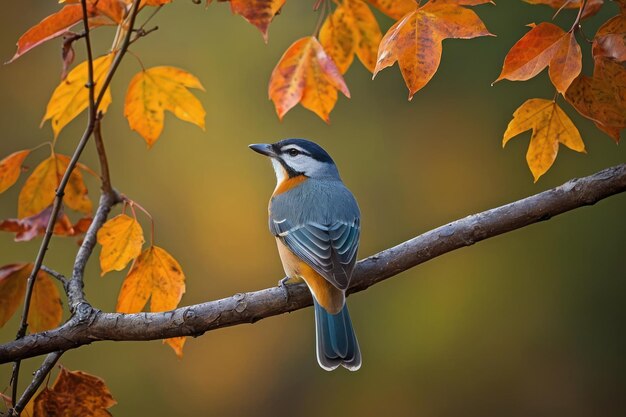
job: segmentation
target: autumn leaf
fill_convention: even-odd
[[[129,262],[140,254],[142,246],[144,242],[143,230],[137,220],[124,214],[121,214],[107,221],[97,233],[97,242],[103,247],[100,254],[101,276],[112,270],[120,271],[124,269]]]
[[[34,401],[34,417],[62,417],[70,415],[84,417],[104,417],[112,415],[106,410],[117,403],[113,398],[108,388],[102,379],[81,371],[70,371],[62,367],[51,388],[44,388],[37,396]]]
[[[618,143],[620,138],[620,131],[626,127],[626,69],[620,64],[608,59],[595,59],[594,73],[592,78],[582,75],[575,80],[565,94],[566,100],[575,107],[580,114],[594,121],[599,129],[605,132]]]
[[[333,60],[342,74],[346,72],[351,64],[355,53],[367,69],[371,72],[375,69],[378,48],[382,35],[375,17],[367,5],[363,0],[345,0],[326,19],[320,31],[320,43]]]
[[[62,319],[62,304],[59,292],[51,277],[43,271],[39,271],[36,278],[31,297],[31,303],[28,315],[28,322],[30,331],[34,333],[40,332],[58,327]],[[32,263],[30,269],[32,272]]]
[[[269,25],[285,3],[285,0],[230,0],[231,8],[232,12],[240,15],[250,23],[257,27],[261,32],[266,43],[268,39],[268,29]]]
[[[55,192],[69,164],[69,159],[66,155],[53,154],[48,158],[40,163],[26,181],[18,197],[18,218],[24,218],[38,214],[52,203],[55,197]],[[92,204],[88,197],[87,189],[84,183],[82,175],[79,169],[75,168],[72,172],[65,190],[64,203],[72,209],[86,213],[91,213],[92,209]]]
[[[169,311],[176,308],[185,290],[185,277],[179,264],[168,252],[158,246],[153,246],[143,251],[134,263],[123,284],[118,297],[116,311],[124,313],[134,313],[142,311],[150,297],[150,311],[155,312]],[[177,355],[181,358],[184,341],[179,338],[172,338],[165,341],[173,348]]]
[[[408,13],[413,12],[417,7],[417,3],[413,0],[367,0],[370,4],[388,16],[396,20],[400,19]]]
[[[350,93],[339,70],[333,61],[326,53],[317,39],[311,36],[302,38],[293,43],[282,56],[272,73],[269,86],[269,97],[274,103],[278,117],[282,120],[283,116],[299,102],[306,108],[312,111],[328,123],[330,112],[333,108],[337,99],[337,90],[341,91],[346,97],[350,98]]]
[[[557,10],[566,9],[580,9],[583,0],[522,0],[528,3],[538,5],[540,4],[549,6]],[[587,0],[586,4],[581,17],[586,18],[596,14],[600,9],[604,3],[604,0]]]
[[[50,205],[38,214],[19,219],[7,219],[0,221],[0,230],[8,232],[17,233],[14,239],[16,242],[29,241],[36,237],[44,234],[46,230],[52,211],[52,206]],[[84,233],[91,222],[91,218],[82,218],[74,226],[69,219],[64,213],[60,213],[57,218],[53,231],[53,235],[66,236],[74,236]]]
[[[26,284],[27,279],[32,269],[27,268],[28,264],[11,264],[0,267],[0,294],[3,294],[0,298],[0,328],[12,317],[16,310],[23,300],[25,292]]]
[[[601,26],[597,31],[594,37],[592,51],[594,58],[611,58],[619,62],[626,62],[626,13],[622,13],[610,19]]]
[[[187,88],[194,88],[205,91],[199,80],[191,74],[181,69],[165,66],[159,66],[137,73],[130,82],[126,95],[124,113],[129,122],[130,127],[141,135],[150,147],[155,143],[163,130],[165,109],[171,112],[179,119],[193,123],[204,130],[206,113],[201,103]]]
[[[175,338],[171,338],[165,339],[164,338],[163,343],[167,344],[172,348],[179,359],[182,359],[183,355],[183,348],[186,341],[186,337],[173,337]]]
[[[585,153],[585,146],[577,129],[570,119],[554,101],[542,99],[529,99],[513,113],[513,117],[504,134],[503,141],[503,147],[512,138],[532,128],[532,133],[530,143],[526,157],[529,166],[536,182],[552,165],[557,156],[559,143],[564,145],[575,151]]]
[[[89,106],[89,89],[85,87],[88,82],[88,62],[84,61],[75,67],[59,85],[55,89],[48,104],[42,123],[50,119],[55,138],[65,126]],[[96,97],[98,96],[107,74],[113,59],[113,54],[109,54],[96,58],[93,62],[94,79],[95,87],[94,91]],[[98,108],[99,112],[106,112],[111,102],[111,97],[110,90],[108,87]]]
[[[379,47],[377,63],[374,72],[374,76],[383,69],[392,65],[397,61],[406,84],[409,90],[409,101],[414,94],[426,85],[434,75],[440,63],[442,52],[442,40],[449,38],[469,39],[474,37],[491,35],[480,19],[472,10],[447,2],[430,2],[420,8],[406,15],[392,26],[384,36]]]
[[[83,20],[82,6],[79,4],[68,4],[57,12],[50,15],[24,33],[18,40],[17,45],[17,50],[15,54],[8,63],[10,63],[32,49],[50,40],[64,35],[74,26]],[[116,24],[121,22],[124,14],[124,8],[118,0],[90,0],[88,3],[88,12],[90,27],[94,27],[109,24]],[[75,3],[81,3],[77,1]]]
[[[30,154],[30,150],[24,150],[13,153],[0,161],[0,193],[4,192],[14,184],[19,177],[24,159]]]
[[[514,45],[506,56],[501,74],[495,82],[505,79],[516,81],[525,80],[532,78],[542,71],[545,67],[549,66],[549,76],[558,91],[564,94],[571,83],[580,73],[582,68],[582,54],[573,32],[565,32],[559,27],[551,23],[545,22],[535,26]]]
[[[57,327],[61,323],[62,313],[62,307],[58,290],[46,272],[39,271],[35,280],[28,317],[29,328],[33,332],[39,332]],[[26,287],[26,282],[33,269],[33,263],[17,264],[6,265],[0,268],[0,304],[0,328],[4,325],[14,313],[23,300]]]

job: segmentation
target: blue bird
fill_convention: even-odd
[[[269,202],[269,227],[276,240],[280,257],[288,280],[293,281],[303,280],[311,291],[314,302],[316,329],[316,350],[318,363],[324,369],[330,371],[341,365],[351,371],[357,371],[361,365],[361,354],[346,304],[345,296],[356,261],[360,234],[360,212],[355,198],[343,183],[333,160],[325,150],[315,143],[304,139],[286,139],[273,144],[250,144],[251,149],[270,158],[277,178],[277,184]]]

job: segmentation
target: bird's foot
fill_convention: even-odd
[[[278,281],[278,286],[282,289],[285,296],[286,303],[287,302],[289,301],[289,290],[287,287],[288,284],[293,284],[298,282],[300,280],[290,277],[285,277]]]

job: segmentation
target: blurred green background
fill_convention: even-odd
[[[545,190],[572,178],[623,162],[625,151],[566,106],[582,134],[588,153],[581,155],[562,147],[555,166],[535,185],[525,162],[529,133],[514,139],[503,151],[500,140],[514,110],[529,97],[552,98],[553,92],[545,72],[527,83],[501,82],[491,87],[509,47],[528,30],[524,24],[549,20],[554,10],[513,0],[475,8],[496,37],[445,41],[441,67],[432,81],[410,103],[397,66],[383,71],[375,80],[356,60],[346,77],[353,99],[340,98],[328,125],[299,106],[279,122],[267,97],[267,82],[274,65],[291,42],[312,32],[318,19],[310,1],[290,0],[270,28],[270,42],[266,46],[256,28],[231,13],[227,4],[212,4],[208,9],[180,0],[164,8],[153,21],[161,29],[131,47],[146,66],[175,65],[197,75],[208,91],[196,93],[207,110],[206,132],[168,115],[163,135],[150,151],[123,118],[123,99],[127,82],[141,67],[129,54],[113,83],[113,102],[102,125],[115,186],[149,210],[156,220],[156,242],[179,259],[188,280],[182,306],[274,285],[284,274],[266,223],[266,204],[276,182],[268,162],[246,148],[249,143],[274,141],[286,137],[305,137],[317,141],[333,155],[345,181],[359,200],[363,216],[360,257],[368,256],[449,221]],[[98,343],[64,354],[61,363],[71,369],[80,369],[104,378],[119,404],[110,411],[117,416],[260,416],[381,415],[439,417],[476,416],[626,416],[625,272],[626,194],[539,224],[450,253],[350,297],[349,303],[365,362],[359,373],[321,371],[315,360],[313,311],[309,309],[247,325],[215,331],[187,341],[182,361],[162,342]],[[0,67],[0,157],[52,139],[50,125],[38,129],[48,98],[60,79],[60,40],[35,49],[10,65]],[[0,19],[0,58],[10,59],[19,34],[59,7],[52,1],[25,0],[5,3]],[[125,273],[110,273],[100,278],[96,251],[87,269],[86,292],[90,301],[101,310],[112,311]],[[40,240],[15,245],[10,234],[0,234],[0,264],[33,260]],[[68,275],[77,246],[72,239],[54,238],[45,263]],[[84,114],[65,128],[58,141],[59,152],[71,153],[85,125]],[[0,196],[0,218],[15,217],[19,184]],[[618,9],[609,3],[600,14],[584,24],[588,35]],[[103,53],[110,45],[114,29],[102,28],[95,35],[96,50]],[[12,340],[17,328],[17,316],[0,330],[1,341]],[[41,359],[26,360],[20,383],[22,389]],[[90,143],[82,161],[97,170],[96,150]],[[0,389],[8,385],[11,365],[0,366]],[[566,10],[556,21],[568,29],[576,13]],[[44,147],[26,160],[31,168],[47,155]],[[98,182],[89,177],[90,196],[98,198]],[[393,22],[378,14],[384,30]],[[83,45],[79,43],[77,63],[84,58]]]

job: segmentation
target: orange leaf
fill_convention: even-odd
[[[88,81],[88,65],[86,60],[75,67],[59,85],[55,89],[48,104],[42,123],[51,118],[53,132],[56,138],[65,125],[66,125],[88,107],[89,101],[89,90],[85,87]],[[98,58],[93,61],[95,92],[96,98],[100,92],[103,84],[113,59],[113,54],[108,54]],[[110,90],[108,87],[99,106],[98,110],[104,113],[107,109],[111,102],[111,97]]]
[[[144,242],[143,230],[137,220],[124,214],[121,214],[107,221],[97,233],[97,241],[103,247],[100,254],[101,276],[112,270],[120,271],[124,269],[129,262],[140,254],[142,246]]]
[[[230,0],[231,8],[232,12],[240,15],[260,30],[266,43],[268,39],[268,29],[269,25],[285,3],[285,0]]]
[[[417,3],[413,0],[366,0],[373,6],[379,10],[383,13],[396,20],[400,19],[409,13],[414,11],[417,7]]]
[[[57,154],[53,154],[48,158],[40,163],[26,181],[18,197],[18,217],[23,218],[35,215],[39,213],[52,204],[55,197],[55,192],[59,184],[61,179],[67,168],[70,159],[66,156]],[[92,209],[92,204],[87,195],[87,189],[83,180],[82,175],[78,169],[74,169],[71,175],[65,191],[64,201],[67,206],[75,210],[87,213],[90,213]]]
[[[373,72],[376,64],[377,51],[382,35],[375,17],[367,5],[361,0],[346,0],[328,16],[320,31],[320,42],[338,67],[342,74],[346,72],[352,62],[355,52],[368,71]]]
[[[24,151],[19,151],[12,154],[0,161],[0,193],[4,192],[14,184],[17,180],[21,171],[23,161],[27,157],[31,150],[22,150]]]
[[[104,381],[100,378],[81,371],[70,371],[62,367],[52,388],[44,388],[37,396],[34,401],[34,417],[59,417],[63,416],[98,417],[103,417],[112,415],[106,410],[116,404],[116,403]]]
[[[52,210],[52,206],[50,205],[38,214],[19,219],[7,219],[0,222],[0,230],[10,232],[16,233],[15,242],[25,241],[29,241],[38,236],[44,234],[48,224]],[[74,236],[83,232],[86,230],[78,229],[72,225],[68,217],[61,212],[58,217],[52,234],[64,236]],[[85,222],[91,220],[81,219],[77,224],[78,227],[84,227]]]
[[[27,279],[32,269],[32,264],[10,264],[0,267],[0,294],[3,294],[0,298],[0,327],[2,327],[12,316],[24,298]],[[30,265],[31,268],[26,268]]]
[[[174,351],[179,359],[182,359],[183,355],[183,348],[186,341],[186,337],[176,337],[172,338],[164,339],[163,342],[164,343],[168,344]]]
[[[422,7],[406,15],[392,26],[384,36],[379,47],[377,64],[374,72],[374,76],[383,69],[392,65],[397,61],[404,79],[409,90],[409,101],[415,93],[426,85],[434,75],[440,63],[442,51],[442,41],[447,38],[456,38],[469,39],[474,37],[491,35],[477,15],[471,10],[452,4],[430,2]]]
[[[190,122],[198,126],[204,130],[206,113],[201,103],[187,88],[195,88],[204,91],[203,87],[198,79],[190,73],[174,67],[160,66],[137,73],[130,82],[126,95],[124,113],[129,122],[130,127],[141,135],[150,147],[155,143],[163,130],[165,109],[169,111],[182,120]]]
[[[553,8],[558,10],[563,9],[580,9],[582,0],[524,0],[525,2],[536,5],[540,4],[547,5]],[[600,10],[605,0],[587,0],[584,11],[583,10],[582,18],[586,18],[596,14]]]
[[[36,25],[32,27],[20,37],[17,43],[17,50],[15,54],[8,63],[10,63],[32,49],[52,39],[62,36],[66,33],[75,25],[82,21],[83,16],[81,4],[68,4],[59,11],[48,16]],[[90,0],[88,3],[88,12],[90,27],[94,27],[109,24],[116,24],[121,22],[124,15],[124,9],[122,3],[118,0]],[[74,1],[69,3],[81,3],[78,1]]]
[[[552,82],[560,93],[564,93],[575,78],[580,74],[582,67],[582,53],[573,33],[566,33],[559,27],[553,24],[545,22],[535,26],[512,47],[505,59],[502,71],[496,82],[503,79],[518,81],[531,79],[549,65],[550,69],[549,74]]]
[[[619,62],[626,62],[626,12],[610,19],[599,28],[594,38],[592,51],[595,58],[611,58]]]
[[[532,128],[532,133],[530,143],[526,157],[529,166],[536,182],[552,165],[557,156],[559,143],[563,144],[573,150],[585,153],[585,146],[577,129],[570,119],[554,101],[542,99],[529,99],[513,113],[513,119],[509,124],[503,138],[503,147],[512,138]]]
[[[52,329],[58,327],[62,319],[62,302],[57,288],[52,279],[47,273],[39,270],[33,289],[28,317],[29,328],[31,332],[35,333]],[[32,271],[32,264],[30,264],[29,273]]]
[[[582,75],[575,80],[565,94],[566,100],[575,107],[580,114],[596,122],[597,127],[606,133],[618,143],[620,138],[620,130],[626,127],[626,69],[620,64],[608,59],[595,59],[594,76],[590,78]]]
[[[185,290],[185,278],[179,263],[165,250],[156,246],[152,246],[142,252],[136,260],[124,281],[118,299],[116,310],[123,313],[133,313],[140,312],[145,306],[151,296],[150,311],[155,312],[167,311],[176,308]]]
[[[337,90],[341,91],[346,97],[350,98],[350,93],[338,68],[326,53],[317,39],[311,36],[302,38],[293,43],[282,56],[272,73],[269,86],[269,97],[274,103],[279,119],[282,119],[285,114],[299,102],[306,108],[314,112],[328,123],[330,112],[334,106],[337,99]]]

